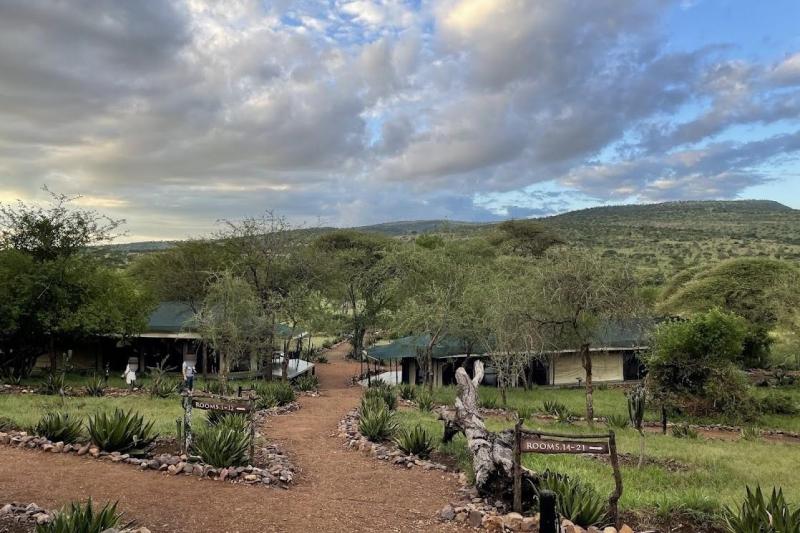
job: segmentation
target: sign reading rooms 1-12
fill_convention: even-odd
[[[526,436],[522,436],[520,450],[523,453],[562,454],[609,454],[609,445],[605,442],[591,442],[567,440],[555,440]]]

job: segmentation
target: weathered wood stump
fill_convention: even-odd
[[[438,410],[439,417],[445,424],[444,441],[449,441],[460,431],[466,436],[468,448],[473,458],[473,466],[475,474],[475,486],[482,497],[511,503],[513,496],[513,430],[496,433],[488,431],[478,409],[478,387],[484,376],[484,367],[482,362],[476,361],[474,367],[474,376],[470,379],[464,367],[456,370],[457,394],[455,402],[455,410]],[[530,502],[534,495],[533,485],[536,481],[536,475],[530,470],[522,468],[523,485],[523,502]]]

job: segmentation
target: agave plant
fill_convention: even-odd
[[[53,442],[73,443],[80,439],[82,432],[82,423],[80,419],[68,413],[54,412],[46,414],[41,418],[33,429],[34,434],[44,437]]]
[[[159,436],[153,430],[154,421],[146,422],[142,416],[134,412],[126,412],[116,407],[112,415],[102,412],[90,417],[87,427],[91,441],[101,449],[109,452],[116,451],[134,453],[139,453]]]
[[[645,438],[643,429],[644,413],[645,415],[646,393],[644,387],[640,386],[629,392],[626,396],[627,401],[629,418],[632,425],[638,432],[640,436],[640,454],[638,466],[640,469],[644,461]]]
[[[407,383],[403,383],[398,386],[399,395],[403,399],[409,401],[413,401],[416,396],[416,388],[412,385]]]
[[[427,458],[434,449],[433,437],[420,425],[416,425],[411,429],[403,428],[398,431],[398,435],[395,440],[398,447],[404,452],[411,455],[416,455],[422,458]]]
[[[760,486],[753,491],[750,487],[746,487],[746,496],[740,510],[736,511],[726,507],[723,513],[727,531],[731,533],[800,533],[800,508],[792,509],[788,505],[780,488],[773,488],[770,499],[766,500]]]
[[[250,421],[246,415],[239,413],[231,413],[220,411],[216,411],[208,410],[206,416],[207,422],[209,426],[221,426],[240,431],[249,431],[249,427]]]
[[[295,388],[300,391],[316,391],[319,387],[319,380],[316,375],[307,374],[303,374],[294,381]]]
[[[253,387],[257,393],[256,409],[267,409],[273,407],[286,405],[296,400],[296,395],[294,390],[290,384],[282,381],[272,381],[255,384]]]
[[[585,528],[601,525],[606,520],[606,500],[592,488],[569,476],[547,470],[539,477],[539,484],[536,488],[537,495],[543,490],[548,490],[554,492],[557,498],[557,507],[559,515]]]
[[[429,391],[423,390],[417,394],[416,403],[419,410],[423,412],[429,412],[433,409],[434,403],[433,398]]]
[[[614,414],[606,417],[606,425],[610,428],[618,430],[622,430],[629,427],[630,423],[628,416]]]
[[[74,502],[57,513],[52,521],[46,524],[37,525],[36,533],[99,533],[117,528],[120,524],[122,519],[122,513],[117,512],[117,503],[112,504],[106,503],[100,510],[94,510],[91,497],[83,504]]]
[[[95,374],[87,380],[85,387],[87,395],[95,397],[100,397],[104,395],[106,386],[103,378]]]
[[[364,396],[367,397],[372,397],[381,398],[385,403],[388,409],[392,410],[396,409],[397,403],[397,396],[394,387],[383,382],[377,382],[377,384],[373,385],[366,389]]]
[[[0,431],[6,432],[19,429],[18,424],[8,417],[0,416]]]
[[[553,400],[544,400],[543,403],[543,411],[547,414],[554,416],[558,416],[560,413],[569,412],[567,406],[560,402]]]
[[[151,379],[151,384],[149,390],[151,397],[166,398],[174,394],[178,391],[179,386],[178,382],[167,375],[169,371],[174,370],[174,367],[166,367],[167,356],[165,357],[154,367],[150,367]]]
[[[672,431],[672,435],[676,438],[697,439],[699,435],[697,431],[692,428],[688,423],[684,423],[673,426]]]
[[[760,427],[754,426],[749,426],[741,428],[741,439],[748,441],[756,441],[760,440],[762,436],[762,431]]]
[[[361,404],[359,426],[359,432],[372,442],[380,442],[390,438],[396,433],[397,425],[393,412],[387,406],[383,399],[379,397],[371,397],[363,396]]]
[[[248,433],[240,429],[234,429],[225,422],[216,426],[210,427],[197,433],[193,442],[193,452],[202,458],[205,463],[218,467],[242,466],[246,463],[250,441]]]
[[[37,390],[40,394],[51,395],[64,395],[66,390],[65,383],[65,376],[63,372],[51,372],[46,375],[45,379],[41,381]]]

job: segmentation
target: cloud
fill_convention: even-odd
[[[10,0],[0,4],[0,197],[36,198],[42,183],[64,193],[84,193],[84,203],[128,219],[132,237],[197,235],[213,228],[214,220],[274,209],[297,221],[337,225],[432,217],[493,219],[501,215],[527,216],[555,212],[570,206],[569,195],[585,195],[599,202],[631,198],[652,200],[736,196],[747,187],[769,180],[769,165],[796,155],[800,112],[800,52],[762,61],[738,58],[735,49],[711,42],[682,50],[671,46],[665,16],[681,6],[666,0],[648,0],[630,5],[611,0],[530,3],[523,0],[441,0],[433,3],[396,0],[275,1],[238,0],[222,4],[203,0],[110,3],[97,1]],[[551,197],[523,192],[544,183],[560,183],[563,190]]]

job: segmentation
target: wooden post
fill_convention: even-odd
[[[521,463],[521,427],[523,422],[523,418],[518,418],[514,428],[513,459],[514,463],[513,468],[513,510],[518,513],[522,513],[522,486]]]
[[[182,422],[181,418],[176,418],[176,431],[177,439],[179,443],[180,447],[180,452],[184,454],[184,443],[182,427]]]
[[[251,465],[255,465],[255,456],[254,458],[255,450],[254,440],[255,438],[255,409],[253,395],[251,391],[249,394],[249,404],[250,410],[249,414],[250,420],[250,447],[249,452]]]
[[[665,405],[661,405],[661,416],[662,434],[666,435],[667,433],[668,421],[667,409]]]
[[[611,465],[613,469],[613,473],[615,484],[615,488],[609,499],[609,514],[616,528],[620,527],[618,504],[623,492],[622,476],[620,471],[616,445],[615,435],[614,431],[609,431],[609,449]]]
[[[183,395],[183,405],[184,409],[183,426],[184,445],[183,450],[187,454],[191,452],[192,442],[193,439],[191,426],[192,422],[192,399],[191,392],[185,392]]]
[[[556,495],[552,491],[542,490],[539,495],[540,509],[540,533],[558,533],[560,529],[558,522],[556,508]]]

